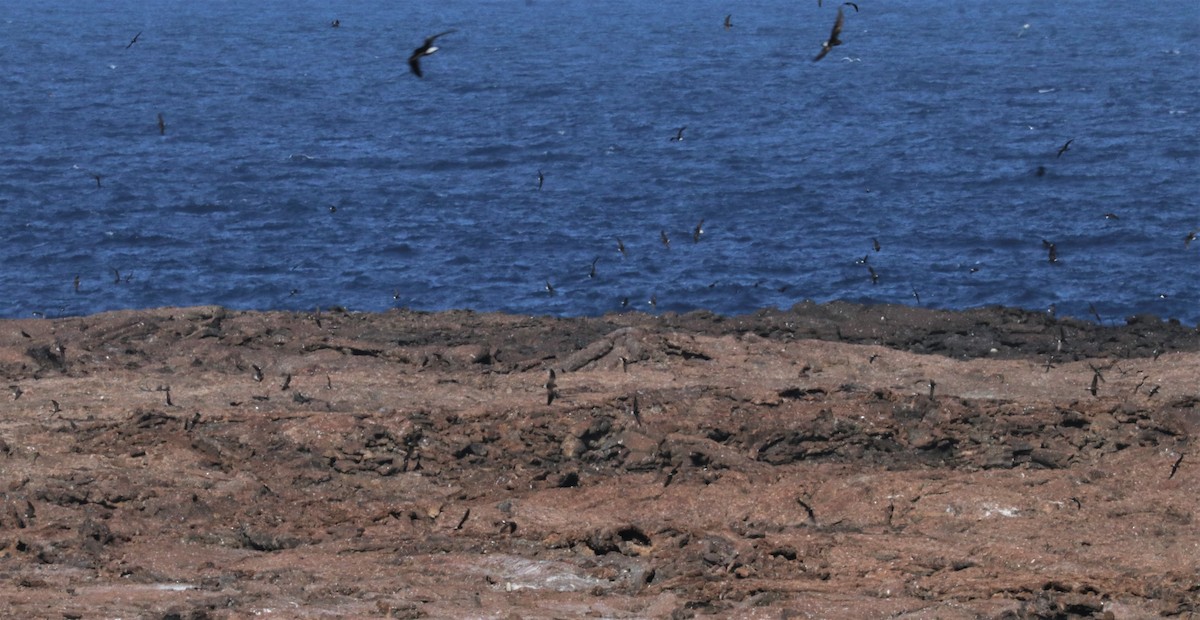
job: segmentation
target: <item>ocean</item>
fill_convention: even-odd
[[[1185,240],[1200,224],[1200,1],[1169,0],[1153,3],[1067,1],[859,2],[845,11],[840,47],[814,62],[835,21],[839,2],[807,0],[714,1],[532,0],[201,2],[116,0],[102,3],[8,2],[0,10],[0,208],[0,317],[81,315],[116,309],[217,304],[236,309],[469,310],[585,317],[619,311],[746,313],[810,300],[905,304],[950,309],[1000,304],[1108,322],[1143,313],[1200,323],[1200,243]],[[437,53],[422,59],[423,79],[410,73],[406,59],[425,37],[443,32]]]

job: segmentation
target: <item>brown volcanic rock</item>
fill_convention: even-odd
[[[980,618],[1193,617],[1200,612],[1197,460],[1190,444],[1200,424],[1200,339],[1195,329],[1145,316],[1105,326],[1004,308],[952,312],[834,303],[729,318],[706,314],[561,319],[470,313],[248,313],[213,307],[111,313],[77,319],[0,321],[0,374],[8,387],[0,402],[0,600],[18,617],[519,617]],[[557,370],[556,400],[546,406],[547,369]]]

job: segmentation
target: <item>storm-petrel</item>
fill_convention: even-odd
[[[423,77],[422,71],[419,63],[421,57],[430,55],[436,52],[439,48],[434,45],[436,39],[447,34],[455,32],[455,30],[450,30],[427,37],[422,45],[414,50],[408,59],[408,63],[412,72],[418,77]]]
[[[1058,149],[1057,153],[1057,157],[1061,157],[1065,152],[1069,150],[1070,146],[1073,143],[1074,137],[1065,143]]]
[[[844,15],[841,7],[839,7],[836,20],[828,40],[822,44],[822,48],[818,55],[812,60],[815,62],[820,60],[825,57],[828,52],[834,47],[843,43],[838,37],[843,27]]]
[[[133,44],[137,42],[139,38],[142,33],[140,30],[131,40],[125,49],[129,49]]]

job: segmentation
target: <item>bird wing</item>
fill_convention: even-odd
[[[829,41],[830,47],[835,46],[841,43],[838,37],[842,31],[844,19],[844,14],[840,6],[838,9],[837,17],[832,29]]]
[[[442,36],[456,32],[453,28],[452,30],[445,31],[431,36],[426,38],[425,42],[425,46],[428,47],[432,45],[436,39]]]
[[[409,57],[408,62],[410,69],[414,75],[418,77],[422,77],[422,72],[420,67],[419,60],[421,54],[415,53]]]

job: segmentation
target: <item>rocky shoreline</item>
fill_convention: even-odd
[[[625,314],[572,319],[455,312],[242,312],[209,307],[114,312],[78,318],[0,320],[2,510],[0,514],[0,596],[16,616],[53,618],[430,617],[1059,618],[1200,617],[1200,532],[1195,525],[1200,458],[1190,447],[1200,423],[1200,331],[1146,315],[1104,325],[1001,307],[956,312],[832,302],[738,316]]]

